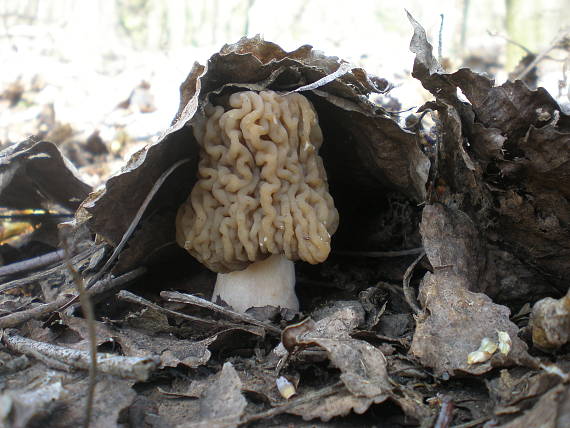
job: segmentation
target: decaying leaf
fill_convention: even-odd
[[[309,420],[318,418],[325,422],[329,421],[336,416],[346,416],[352,411],[358,414],[362,414],[369,408],[373,401],[364,397],[359,397],[354,395],[346,390],[342,390],[334,394],[316,401],[297,406],[287,412],[295,415],[302,416],[304,420]],[[377,402],[381,402],[385,400],[384,398]]]
[[[63,391],[63,387],[61,381],[56,381],[30,390],[10,391],[0,395],[0,421],[5,428],[12,428],[29,426],[30,423],[40,423],[48,421],[52,418],[54,413],[61,409],[61,404],[56,402],[62,397]]]
[[[419,358],[423,365],[434,368],[438,375],[445,373],[454,374],[457,370],[478,375],[489,371],[494,367],[517,364],[528,364],[531,359],[526,350],[527,346],[518,336],[518,327],[509,320],[510,311],[507,307],[495,304],[486,294],[469,291],[477,288],[480,274],[467,267],[469,262],[477,255],[472,248],[478,248],[479,244],[472,233],[464,233],[472,227],[472,223],[466,215],[437,204],[425,207],[420,229],[424,238],[424,247],[434,269],[433,273],[427,273],[421,283],[419,299],[427,313],[418,317],[417,325],[410,352]],[[470,354],[478,350],[482,340],[486,337],[495,342],[499,342],[498,332],[503,332],[508,334],[512,343],[510,351],[506,354],[493,352],[487,359],[477,359],[477,365]],[[478,263],[477,269],[484,268],[484,263]]]
[[[112,328],[98,321],[96,325],[97,341],[98,345],[108,342],[115,342],[125,355],[138,357],[155,355],[160,357],[161,367],[176,367],[179,363],[189,367],[197,367],[206,363],[212,354],[207,347],[215,340],[216,336],[197,342],[183,341],[164,333],[153,335],[147,332],[128,327]],[[84,339],[71,346],[77,349],[88,349],[88,334],[86,322],[83,318],[67,317],[63,320],[66,325]],[[164,316],[165,325],[168,325]]]
[[[312,403],[293,409],[290,413],[300,415],[307,419],[318,417],[325,421],[335,416],[348,414],[352,409],[357,413],[363,413],[371,404],[385,401],[390,395],[392,389],[386,368],[386,359],[380,350],[365,342],[350,337],[350,332],[360,324],[364,323],[364,310],[359,302],[353,302],[338,302],[331,307],[320,312],[323,318],[315,322],[311,329],[300,334],[296,338],[296,345],[303,347],[315,345],[325,350],[331,363],[341,371],[340,378],[350,394],[343,392],[327,398],[322,403]]]
[[[543,350],[550,351],[559,348],[570,340],[570,290],[562,299],[545,298],[537,302],[533,307],[531,318],[532,334],[533,344]]]
[[[136,396],[136,392],[132,388],[133,382],[120,379],[115,377],[99,377],[95,390],[95,396],[93,418],[90,426],[100,428],[110,428],[119,427],[119,415],[121,411],[127,408],[132,403]],[[66,385],[64,401],[68,411],[58,421],[64,426],[76,426],[81,425],[85,416],[85,407],[87,386],[88,382],[86,378],[81,381],[67,386]]]
[[[487,382],[489,392],[495,404],[495,414],[502,415],[516,414],[522,410],[528,408],[527,403],[531,400],[539,397],[558,385],[561,379],[558,376],[544,372],[540,372],[536,374],[529,372],[522,372],[516,369],[507,370],[507,369],[500,370],[500,376]]]
[[[35,363],[33,367],[3,379],[8,385],[7,391],[0,395],[0,422],[3,427],[14,428],[33,426],[81,426],[84,421],[88,380],[83,374],[59,372],[54,370],[46,370],[42,363]],[[130,405],[136,394],[132,387],[134,381],[128,381],[112,376],[99,376],[95,392],[94,411],[90,426],[100,428],[108,428],[118,427],[119,413]]]
[[[541,427],[556,428],[570,425],[570,391],[568,386],[562,384],[555,387],[540,397],[536,404],[522,415],[505,424],[499,426],[502,428],[514,428]]]
[[[411,50],[416,53],[413,74],[436,98],[436,102],[425,106],[438,112],[441,123],[441,133],[438,148],[438,166],[430,187],[439,191],[431,194],[431,198],[462,210],[474,221],[478,229],[503,250],[511,253],[525,264],[532,275],[535,269],[548,274],[549,283],[565,293],[567,288],[566,280],[570,272],[570,231],[566,226],[570,219],[570,203],[567,195],[570,184],[570,116],[565,114],[544,88],[530,90],[520,81],[508,82],[496,87],[493,81],[468,69],[462,69],[454,73],[444,73],[432,53],[432,48],[421,25],[409,16],[414,28]],[[462,102],[457,94],[459,89],[470,103]],[[512,273],[507,270],[497,276],[507,277]],[[529,281],[527,274],[520,279],[524,282]]]
[[[222,428],[226,428],[237,427],[240,419],[245,409],[247,402],[241,392],[242,384],[238,375],[231,363],[226,362],[214,381],[204,390],[200,399],[199,413],[200,421],[201,422],[177,425],[181,428],[186,427],[209,427],[214,426]]]
[[[7,148],[0,152],[0,206],[18,209],[44,209],[56,204],[73,211],[88,194],[91,188],[78,177],[73,166],[64,158],[57,147],[48,141],[36,142],[28,140]]]

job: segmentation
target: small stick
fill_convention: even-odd
[[[452,422],[453,416],[453,411],[455,406],[450,396],[444,396],[441,401],[441,406],[439,414],[435,424],[433,428],[448,428]]]
[[[39,319],[58,309],[63,304],[68,301],[69,297],[64,295],[52,302],[39,305],[30,309],[25,310],[13,313],[0,318],[0,329],[7,328],[13,328],[31,319]]]
[[[243,326],[238,324],[226,323],[220,322],[216,320],[208,320],[196,317],[186,314],[164,308],[130,292],[122,289],[117,295],[118,298],[126,301],[148,307],[152,309],[171,316],[176,317],[190,321],[220,327],[243,328]]]
[[[440,25],[438,37],[438,61],[441,65],[442,59],[442,48],[443,40],[442,42],[443,37],[444,17],[444,13],[440,14]]]
[[[290,401],[283,405],[246,417],[239,422],[239,425],[247,424],[258,420],[270,418],[286,412],[300,405],[312,402],[318,402],[324,398],[335,393],[345,390],[345,386],[341,381],[313,393],[308,393],[303,396]]]
[[[424,251],[423,247],[419,247],[413,249],[390,251],[333,251],[333,254],[337,255],[356,256],[361,256],[375,258],[385,258],[400,257],[419,254]]]
[[[29,275],[24,278],[17,279],[0,285],[0,292],[3,292],[12,289],[26,286],[45,278],[51,275],[59,270],[63,269],[63,264],[59,264],[51,268]],[[81,260],[88,257],[93,253],[98,250],[102,246],[95,246],[84,251],[71,258],[72,263],[76,263]]]
[[[90,353],[86,351],[81,351],[37,341],[20,336],[13,330],[5,330],[1,339],[8,349],[18,353],[32,356],[40,354],[47,358],[43,361],[48,362],[52,359],[76,369],[88,370],[91,363]],[[128,379],[134,379],[138,381],[143,381],[147,380],[152,371],[158,367],[159,359],[157,356],[140,357],[127,357],[101,353],[97,353],[97,364],[100,373],[110,374]]]
[[[68,240],[68,236],[62,236],[62,241],[64,249],[65,262],[67,269],[71,275],[77,289],[80,299],[80,303],[85,316],[87,323],[89,343],[89,354],[90,358],[89,369],[89,383],[87,391],[86,414],[84,424],[84,428],[89,428],[90,422],[92,417],[96,383],[97,369],[97,343],[95,327],[95,318],[93,306],[86,290],[83,278],[75,268],[71,262],[69,245]]]
[[[518,42],[514,40],[513,40],[506,36],[497,32],[492,32],[494,31],[487,30],[487,34],[492,37],[496,37],[504,39],[507,43],[510,43],[518,47],[523,50],[528,54],[534,55],[534,53],[529,49],[525,46]]]
[[[106,293],[111,292],[115,292],[126,284],[142,276],[147,272],[147,267],[141,266],[118,277],[114,278],[110,278],[108,277],[100,280],[91,287],[87,292],[90,297],[94,297]]]
[[[13,328],[31,319],[39,319],[57,310],[70,301],[69,295],[61,295],[56,301],[39,305],[33,308],[13,313],[0,318],[0,329],[5,328]],[[99,287],[97,287],[98,284],[94,285],[91,290],[87,291],[89,296],[93,296],[109,289],[123,285],[142,275],[147,270],[144,268],[139,268],[109,281],[101,281],[105,283]]]
[[[421,314],[422,311],[415,302],[414,292],[410,286],[410,282],[413,271],[415,267],[421,260],[425,255],[425,251],[422,250],[422,252],[407,269],[404,275],[403,280],[403,290],[405,299],[408,304],[414,312],[416,314]]]
[[[567,31],[561,33],[556,37],[552,43],[539,53],[531,63],[520,73],[512,80],[521,80],[525,76],[541,61],[547,56],[549,52],[556,48],[557,44],[566,37],[569,32]]]
[[[0,276],[12,275],[18,273],[24,272],[38,268],[58,262],[62,260],[64,256],[64,250],[59,250],[48,253],[32,258],[0,267]]]
[[[282,330],[281,329],[269,324],[258,320],[248,315],[239,313],[223,307],[206,300],[193,295],[176,292],[163,291],[159,294],[163,299],[198,306],[223,315],[233,320],[250,324],[263,328],[269,332],[279,335],[281,335]]]

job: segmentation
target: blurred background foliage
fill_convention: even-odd
[[[225,43],[232,43],[243,37],[258,34],[290,51],[307,43],[329,55],[338,56],[394,83],[396,88],[391,94],[402,110],[416,108],[432,97],[410,75],[414,57],[408,49],[413,30],[405,15],[405,8],[423,25],[446,70],[452,72],[463,66],[489,74],[499,83],[522,74],[529,63],[538,62],[538,68],[525,73],[525,81],[530,87],[543,86],[566,108],[568,101],[567,71],[570,66],[570,8],[567,0],[359,0],[355,1],[305,0],[0,0],[0,57],[2,64],[0,75],[0,144],[19,141],[44,126],[42,137],[55,139],[54,130],[66,130],[66,138],[82,141],[95,130],[107,144],[123,147],[125,141],[148,142],[170,123],[178,107],[178,88],[196,60],[203,63]],[[141,93],[137,116],[131,110],[118,112],[117,105]]]
[[[1,0],[0,5],[1,24],[0,36],[14,48],[39,50],[45,53],[59,54],[68,59],[79,56],[98,59],[131,51],[158,51],[168,54],[191,48],[217,50],[222,44],[233,42],[245,35],[251,36],[258,33],[290,50],[306,42],[326,51],[385,67],[386,55],[394,50],[404,50],[404,44],[393,41],[410,39],[411,30],[404,13],[405,7],[427,28],[433,38],[439,37],[440,13],[444,15],[442,38],[443,55],[459,65],[466,54],[478,53],[496,61],[510,71],[526,52],[518,44],[536,53],[550,44],[560,32],[570,25],[570,10],[567,0],[440,0],[436,1],[422,0],[361,0],[350,2],[323,0],[290,0],[286,2],[267,0],[42,0]]]

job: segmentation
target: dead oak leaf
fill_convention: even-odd
[[[237,427],[246,407],[247,403],[241,392],[242,384],[240,379],[236,371],[230,362],[226,362],[214,381],[203,391],[200,400],[199,415],[201,420],[198,422],[178,425],[178,428],[189,428],[214,427],[226,428]]]
[[[473,374],[480,374],[488,372],[494,367],[501,367],[529,362],[531,358],[527,353],[527,346],[518,336],[518,327],[509,320],[510,310],[505,306],[494,304],[489,297],[482,293],[475,293],[468,290],[466,279],[449,271],[442,270],[432,274],[427,272],[420,287],[420,300],[428,315],[419,318],[410,351],[412,355],[418,357],[423,364],[434,369],[438,376],[448,372],[451,376],[458,370]],[[468,364],[468,355],[478,349],[482,339],[486,337],[497,342],[497,331],[507,332],[512,342],[511,348],[507,356],[496,351],[489,361],[478,364]]]

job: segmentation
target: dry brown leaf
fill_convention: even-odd
[[[200,421],[187,424],[181,424],[176,427],[181,428],[190,428],[213,427],[228,428],[237,427],[246,407],[247,403],[241,392],[242,384],[238,375],[233,366],[230,362],[226,362],[214,381],[204,390],[200,399],[199,410]]]
[[[122,426],[118,423],[119,417],[119,413],[130,405],[136,397],[136,393],[132,388],[133,382],[120,379],[116,377],[106,376],[102,377],[100,376],[95,387],[92,422],[89,426],[95,428],[112,428]],[[65,390],[64,402],[68,411],[58,418],[58,422],[65,426],[77,426],[81,425],[85,414],[86,393],[88,384],[87,378],[70,385],[66,385]]]
[[[529,410],[520,416],[506,424],[500,425],[500,428],[525,428],[530,427],[553,428],[560,428],[570,426],[570,391],[568,386],[562,384],[555,387],[540,397],[537,403]]]
[[[403,130],[385,111],[368,100],[368,94],[386,90],[386,82],[368,75],[362,69],[350,67],[336,57],[327,57],[307,45],[291,52],[286,52],[276,45],[256,37],[225,46],[210,58],[206,67],[196,64],[181,88],[181,101],[179,111],[172,125],[158,142],[135,154],[120,174],[109,179],[104,190],[91,195],[83,204],[77,215],[79,220],[88,220],[90,228],[116,246],[138,208],[159,176],[177,161],[184,158],[191,158],[192,162],[181,168],[164,185],[152,204],[166,211],[175,211],[189,193],[195,182],[198,146],[189,127],[200,117],[206,99],[240,89],[289,91],[309,85],[302,93],[310,98],[317,111],[326,141],[321,152],[332,192],[336,190],[339,202],[348,206],[353,205],[355,184],[374,189],[393,189],[420,203],[424,198],[429,161],[419,148],[414,134]],[[136,264],[139,259],[152,251],[160,240],[144,239],[130,263]],[[169,231],[160,231],[169,241],[174,241],[174,224]]]
[[[37,142],[28,140],[4,149],[0,154],[0,206],[18,209],[38,209],[47,208],[51,204],[57,204],[74,211],[91,190],[90,186],[81,181],[72,165],[63,156],[55,145],[47,141]]]
[[[364,413],[374,402],[381,402],[385,400],[385,396],[376,397],[378,401],[365,397],[358,397],[345,390],[342,390],[335,394],[317,401],[300,405],[288,411],[289,413],[302,416],[304,420],[309,420],[319,418],[323,421],[326,422],[337,416],[346,416],[352,411],[358,414]]]
[[[346,415],[352,410],[358,413],[363,413],[371,404],[385,401],[391,394],[392,388],[386,368],[386,359],[380,350],[364,341],[351,338],[350,334],[356,327],[364,322],[365,313],[360,303],[355,301],[337,302],[331,307],[323,309],[320,314],[323,318],[315,322],[311,330],[296,336],[296,346],[317,346],[325,350],[331,363],[341,371],[340,378],[348,390],[348,395],[344,390],[330,397],[325,398],[321,403],[312,403],[296,407],[290,412],[302,416],[307,420],[318,416],[325,421],[335,416]],[[314,315],[319,317],[319,312]],[[300,388],[299,393],[304,393]]]
[[[489,371],[494,367],[529,363],[531,359],[527,352],[527,346],[518,336],[518,327],[509,320],[510,311],[507,307],[495,304],[486,294],[469,291],[477,288],[485,264],[480,262],[473,268],[468,265],[482,255],[482,250],[477,238],[472,232],[473,228],[471,220],[463,213],[436,204],[425,207],[420,229],[424,240],[424,248],[434,269],[433,273],[427,273],[421,283],[419,299],[426,313],[417,318],[417,324],[410,352],[421,360],[422,364],[433,368],[438,376],[447,373],[452,375],[458,370],[473,374],[481,374]],[[507,355],[496,351],[489,360],[478,364],[468,364],[468,355],[478,350],[483,337],[499,343],[498,332],[505,332],[509,335],[512,345]]]
[[[550,287],[565,293],[570,272],[570,230],[566,226],[570,220],[569,190],[570,186],[570,117],[562,112],[560,107],[544,88],[529,90],[522,81],[508,82],[496,87],[493,81],[468,69],[462,69],[454,73],[445,73],[437,63],[424,30],[419,23],[409,16],[415,31],[410,48],[416,55],[412,74],[436,97],[436,103],[428,103],[426,107],[438,111],[442,129],[438,149],[438,165],[431,187],[439,190],[430,197],[466,212],[474,221],[480,231],[489,231],[488,237],[493,238],[502,250],[507,250],[528,266],[532,276],[536,268],[542,276],[548,275],[548,284],[540,284],[539,297]],[[466,104],[457,96],[459,89],[470,102]],[[507,269],[500,273],[505,277],[509,273]]]
[[[32,421],[36,422],[50,419],[53,413],[58,410],[58,406],[53,404],[60,400],[63,394],[63,388],[61,380],[55,381],[31,390],[14,390],[8,391],[0,395],[0,422],[3,427],[10,428],[24,427],[29,425]]]
[[[558,300],[548,297],[539,301],[533,306],[530,324],[532,328],[532,334],[533,344],[542,350],[551,351],[555,350],[570,341],[570,290],[565,296]]]

